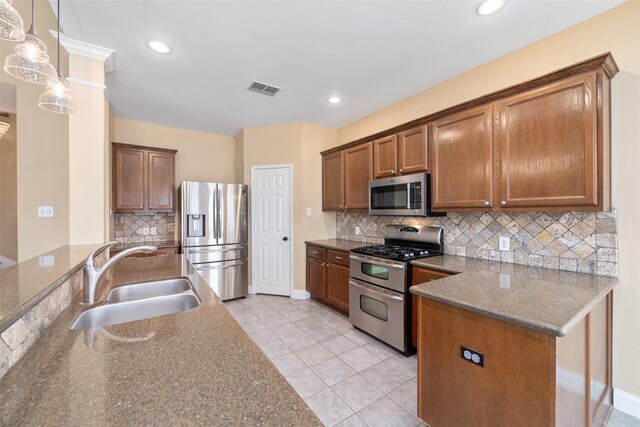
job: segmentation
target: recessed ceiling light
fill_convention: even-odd
[[[331,104],[337,104],[342,102],[341,98],[334,96],[327,99],[327,102]]]
[[[156,40],[152,40],[148,42],[148,46],[153,50],[156,52],[165,54],[170,52],[171,48],[165,43],[161,41]]]
[[[492,14],[499,10],[504,4],[504,0],[485,0],[481,2],[476,11],[478,14],[483,16]]]

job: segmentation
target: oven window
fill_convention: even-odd
[[[371,209],[379,210],[388,209],[400,209],[407,208],[408,200],[408,184],[399,184],[397,185],[391,185],[371,188]]]
[[[362,262],[361,265],[361,273],[365,275],[379,279],[385,280],[389,280],[389,268],[376,264],[366,263]]]
[[[365,295],[360,295],[360,307],[361,311],[379,319],[383,321],[388,321],[388,306],[380,301]]]

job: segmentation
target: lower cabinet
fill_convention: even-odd
[[[412,267],[412,281],[411,285],[413,286],[450,276],[450,274],[445,272],[418,267]],[[419,297],[412,293],[412,345],[417,347],[418,325],[418,317]]]
[[[348,315],[349,305],[349,253],[347,252],[333,250],[311,245],[307,245],[306,272],[306,289],[311,294],[311,298],[329,306],[344,314]]]

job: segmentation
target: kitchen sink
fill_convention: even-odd
[[[95,328],[151,318],[164,315],[187,311],[200,306],[200,302],[197,296],[191,292],[186,292],[167,295],[163,295],[121,302],[108,303],[93,307],[79,314],[72,323],[71,328],[77,330]]]
[[[108,294],[106,301],[109,303],[116,303],[150,298],[168,295],[178,294],[192,290],[191,282],[185,278],[170,279],[146,282],[122,286],[114,289]]]

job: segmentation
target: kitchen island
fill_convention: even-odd
[[[411,292],[418,296],[418,416],[429,424],[437,426],[471,425],[482,426],[496,425],[577,426],[605,425],[612,408],[611,367],[611,339],[612,289],[618,283],[616,279],[451,256],[441,256],[411,262],[415,269],[450,274],[445,277],[412,287]]]
[[[82,308],[79,294],[68,309],[64,311],[0,381],[0,425],[282,425],[320,425],[319,421],[268,359],[246,334],[192,266],[182,255],[126,259],[115,265],[98,291],[99,300],[108,290],[127,283],[175,277],[186,277],[190,279],[201,301],[201,306],[185,312],[107,327],[78,331],[69,329],[73,318]]]

